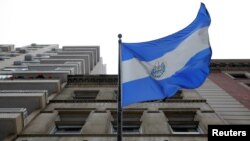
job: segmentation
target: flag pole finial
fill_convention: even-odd
[[[118,34],[118,36],[119,40],[118,41],[120,45],[121,42],[122,34]]]
[[[118,38],[121,39],[122,38],[122,34],[118,34]]]

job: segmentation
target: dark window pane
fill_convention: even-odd
[[[140,134],[140,131],[141,121],[140,121],[143,111],[124,111],[123,114],[123,133],[128,134]],[[112,117],[113,115],[114,121],[112,122],[113,128],[113,133],[116,134],[117,132],[117,112],[113,111],[115,112],[112,112]]]
[[[247,79],[248,77],[243,73],[236,73],[234,74],[230,74],[231,76],[237,79]]]
[[[74,91],[73,98],[75,100],[95,100],[99,92],[100,91],[94,90],[76,90],[78,91]]]
[[[80,133],[82,126],[83,125],[57,125],[55,129],[54,134],[80,134]]]
[[[169,125],[170,125],[173,131],[173,132],[177,132],[177,133],[179,132],[184,133],[186,132],[187,134],[192,133],[197,133],[197,134],[199,133],[198,126],[199,122],[197,121],[169,121]]]

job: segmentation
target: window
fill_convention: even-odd
[[[58,118],[55,122],[55,127],[52,131],[51,134],[80,134],[81,132],[81,130],[85,123],[87,119],[90,112],[90,111],[71,110],[64,110],[62,111],[58,111]]]
[[[73,99],[76,100],[95,100],[99,92],[100,91],[94,90],[76,90],[75,92],[74,90]]]
[[[123,125],[122,129],[124,134],[140,134],[141,132],[141,121],[140,121],[143,111],[124,111],[123,114]],[[113,113],[112,111],[112,115],[114,119],[114,121],[112,122],[113,128],[113,133],[116,134],[117,132],[117,114],[115,110]]]
[[[235,79],[248,79],[247,75],[244,73],[229,73],[230,76]]]
[[[60,121],[68,121],[66,122],[70,121],[74,122],[78,121],[81,122],[85,122],[88,117],[88,116],[90,112],[91,111],[86,111],[76,110],[70,109],[72,110],[68,110],[58,111],[58,113]]]
[[[174,110],[172,111],[164,111],[165,116],[169,119],[168,120],[169,127],[173,134],[200,134],[201,132],[200,128],[199,127],[199,121],[195,121],[195,119],[196,111],[182,111],[184,110],[178,111],[174,111]]]
[[[168,124],[170,125],[172,133],[177,134],[199,134],[199,130],[198,126],[199,122],[197,121],[169,121]]]
[[[123,121],[123,133],[126,134],[140,134],[141,132],[140,133],[140,128],[141,122],[135,121],[134,122],[132,121],[127,122],[129,121]],[[115,122],[112,122],[113,128],[113,133],[116,134],[117,134],[117,126],[118,128],[117,124],[117,121],[113,121]]]
[[[54,134],[80,134],[82,126],[84,125],[82,124],[76,124],[68,123],[70,124],[62,123],[57,123],[55,127],[53,135]]]
[[[3,80],[10,79],[14,76],[10,75],[8,75],[2,74],[4,75],[0,75],[0,80]]]

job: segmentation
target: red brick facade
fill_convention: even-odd
[[[211,80],[223,89],[229,94],[236,99],[246,107],[249,109],[250,109],[250,89],[247,89],[249,88],[243,86],[241,83],[242,82],[247,83],[245,82],[250,83],[250,79],[234,79],[227,75],[227,74],[217,71],[219,72],[213,72],[209,77],[210,81]]]

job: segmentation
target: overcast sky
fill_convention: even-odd
[[[107,73],[112,74],[117,73],[117,51],[118,47],[117,42],[117,34],[122,33],[124,42],[140,42],[155,39],[169,35],[182,29],[192,22],[196,16],[201,2],[204,2],[211,16],[212,22],[209,30],[210,36],[210,40],[213,52],[212,58],[246,58],[250,59],[250,35],[249,0],[0,0],[0,44],[14,44],[18,47],[32,43],[45,44],[55,43],[61,45],[100,45],[101,49],[101,55],[107,67]]]

